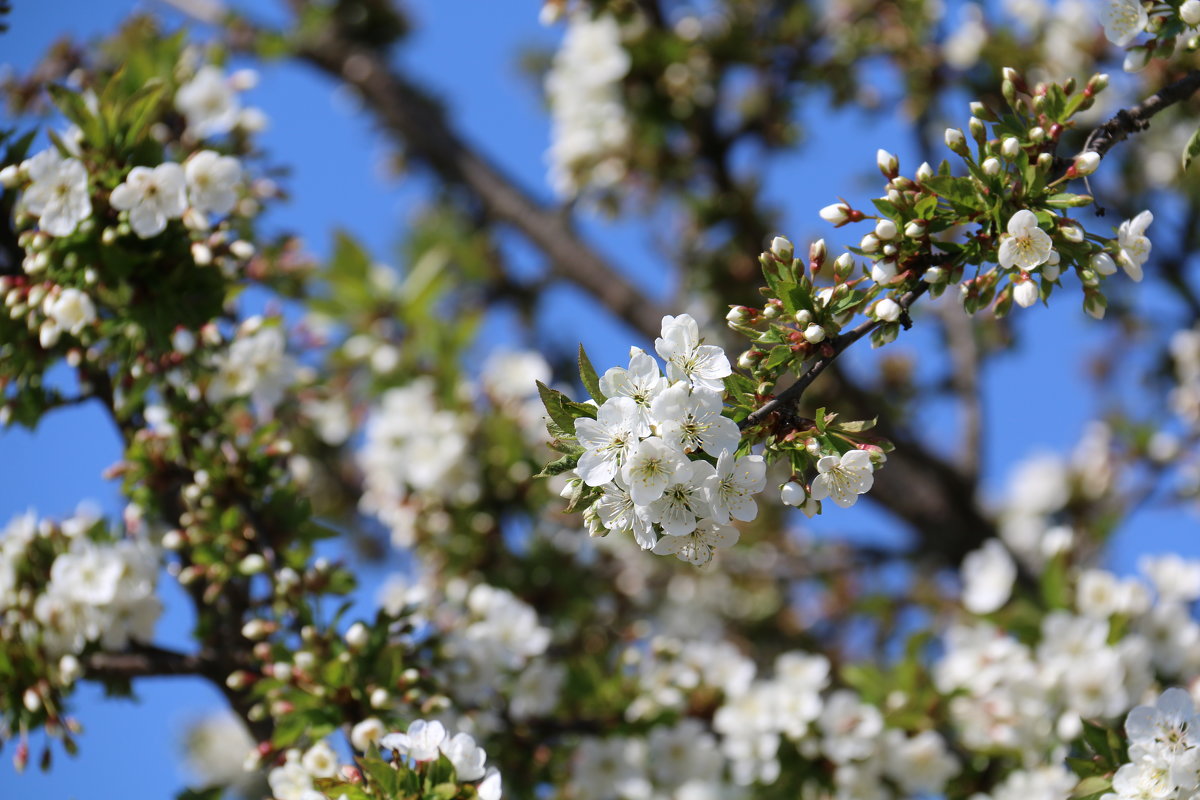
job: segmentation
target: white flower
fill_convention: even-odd
[[[211,150],[203,150],[191,156],[184,164],[184,169],[190,201],[193,208],[202,213],[227,214],[232,211],[237,202],[237,187],[242,175],[241,165],[235,157],[223,156]]]
[[[803,333],[805,340],[812,344],[817,344],[825,340],[827,333],[823,326],[815,323],[808,324]]]
[[[29,174],[31,181],[22,198],[24,208],[39,218],[39,227],[46,233],[56,236],[67,236],[74,232],[77,226],[92,215],[87,170],[79,160],[72,158],[63,159],[57,150],[52,147],[25,161],[22,167]]]
[[[637,444],[628,455],[621,471],[621,479],[628,489],[631,498],[638,506],[646,506],[658,500],[666,489],[682,471],[690,477],[690,462],[677,450],[658,437],[650,437]]]
[[[140,238],[149,238],[155,236],[165,230],[168,220],[181,217],[187,208],[186,189],[186,179],[183,169],[176,163],[163,163],[152,169],[140,166],[133,168],[124,182],[112,191],[110,201],[115,209],[129,211],[130,225]]]
[[[66,288],[47,296],[43,303],[43,311],[59,331],[68,331],[72,336],[78,336],[85,327],[95,322],[96,318],[95,307],[89,295],[79,289]]]
[[[539,352],[532,350],[498,350],[489,354],[482,369],[482,383],[489,396],[500,404],[513,405],[537,395],[536,382],[547,383],[551,380],[550,366]]]
[[[406,733],[392,733],[385,736],[380,740],[380,747],[387,749],[394,749],[418,762],[437,760],[439,753],[439,748],[446,737],[445,729],[441,722],[418,719],[411,723]]]
[[[272,797],[276,800],[303,800],[304,794],[312,790],[312,779],[309,773],[300,762],[300,752],[294,749],[287,752],[284,764],[271,770],[268,775],[268,783],[271,789]]]
[[[1107,5],[1102,13],[1102,21],[1106,37],[1118,47],[1124,47],[1130,44],[1145,27],[1148,21],[1148,13],[1140,0],[1108,0]]]
[[[441,751],[451,762],[455,769],[457,779],[461,781],[473,781],[485,776],[485,771],[486,754],[483,748],[477,746],[473,738],[469,734],[460,732],[453,737],[442,742],[440,746]]]
[[[205,138],[229,132],[238,121],[239,106],[235,91],[226,79],[221,70],[211,65],[202,67],[190,82],[180,87],[175,96],[175,106],[187,119],[189,132],[199,138]]]
[[[229,398],[249,396],[260,414],[268,415],[281,400],[285,391],[295,378],[296,364],[286,353],[286,337],[280,326],[264,326],[252,334],[240,337],[232,343],[228,350],[213,358],[217,373],[207,387],[206,396],[210,403],[219,403]]]
[[[322,740],[305,752],[301,762],[306,771],[315,778],[332,778],[337,774],[338,766],[338,758],[328,743]]]
[[[706,388],[718,392],[724,391],[723,378],[733,373],[727,357],[720,347],[700,344],[698,324],[689,314],[682,314],[675,317],[664,316],[662,324],[662,337],[655,340],[655,350],[666,363],[667,376],[672,382],[687,381],[694,387]]]
[[[926,730],[909,739],[901,731],[889,728],[886,739],[887,744],[884,754],[884,769],[887,775],[894,779],[906,795],[941,795],[948,780],[959,772],[959,764],[953,755],[948,752],[945,741],[936,731]]]
[[[713,457],[725,451],[735,449],[740,441],[740,432],[734,420],[722,415],[723,406],[721,393],[702,388],[690,389],[681,381],[660,393],[653,401],[651,407],[652,418],[657,422],[659,434],[663,440],[687,453],[701,449]]]
[[[216,785],[248,790],[258,779],[258,774],[245,770],[245,762],[248,754],[254,752],[256,743],[239,717],[231,711],[223,711],[205,717],[189,724],[184,736],[187,766],[203,785]],[[74,656],[64,656],[64,661],[69,658]]]
[[[373,744],[378,744],[382,738],[386,734],[386,730],[381,720],[371,717],[356,724],[351,731],[350,740],[353,747],[358,751],[365,752]]]
[[[766,465],[761,456],[751,455],[736,459],[732,450],[726,450],[719,454],[715,473],[706,478],[705,489],[712,516],[718,523],[727,524],[731,517],[744,521],[751,521],[757,516],[758,508],[752,496],[764,490]]]
[[[493,767],[488,769],[484,779],[477,785],[476,790],[479,800],[500,800],[502,792],[501,777],[500,772]]]
[[[1039,299],[1039,288],[1036,282],[1031,279],[1026,279],[1015,283],[1013,289],[1013,298],[1017,305],[1027,308],[1033,305]]]
[[[990,539],[980,548],[967,555],[962,564],[961,573],[964,586],[962,602],[965,608],[975,614],[991,613],[1004,605],[1010,597],[1016,576],[1016,565],[1006,548],[997,539]]]
[[[1200,719],[1197,715],[1194,700],[1186,690],[1179,688],[1170,688],[1163,692],[1153,706],[1139,706],[1130,711],[1125,723],[1125,730],[1131,745],[1156,746],[1166,753],[1176,754],[1195,746]]]
[[[818,721],[823,734],[822,749],[835,763],[844,763],[871,755],[876,746],[875,741],[883,732],[883,720],[879,710],[873,706],[862,703],[855,692],[847,690],[837,690],[829,696]]]
[[[616,480],[602,487],[603,494],[592,506],[605,529],[618,532],[631,531],[639,545],[644,549],[651,549],[657,541],[657,536],[651,524],[637,512],[638,507],[618,476]]]
[[[820,512],[820,503],[809,495],[802,484],[794,482],[787,482],[781,488],[781,500],[784,504],[801,509],[805,514],[810,519]]]
[[[609,368],[599,379],[600,390],[608,398],[619,396],[629,397],[637,404],[639,416],[648,427],[651,423],[650,406],[652,401],[670,385],[667,379],[662,375],[657,363],[654,359],[639,348],[631,348],[629,365],[628,369],[617,367]]]
[[[1026,209],[1022,209],[1013,214],[1007,225],[1007,235],[1002,237],[998,255],[1000,265],[1006,268],[1016,267],[1025,270],[1033,269],[1049,260],[1053,242],[1049,234],[1039,228],[1036,214]]]
[[[699,520],[704,517],[711,516],[703,487],[707,478],[714,473],[714,468],[705,461],[686,462],[676,471],[659,497],[651,503],[646,511],[646,518],[660,525],[665,533],[671,536],[682,536],[695,530]]]
[[[1118,245],[1119,249],[1116,260],[1133,281],[1140,281],[1143,276],[1142,266],[1148,260],[1151,249],[1151,242],[1145,235],[1146,228],[1153,222],[1153,214],[1149,210],[1139,213],[1134,219],[1123,221],[1118,230]]]
[[[600,486],[611,481],[617,473],[630,449],[636,443],[638,438],[648,433],[648,427],[641,421],[635,401],[627,397],[612,397],[599,407],[596,420],[583,417],[576,419],[575,431],[579,444],[587,451],[578,459],[577,472],[588,486]]]
[[[844,508],[852,506],[857,501],[857,495],[866,493],[873,486],[873,467],[868,452],[861,450],[852,450],[840,456],[824,456],[818,461],[817,468],[820,474],[812,481],[811,497],[816,500],[833,499],[835,503]]]
[[[739,531],[732,526],[720,524],[710,519],[701,519],[692,532],[682,535],[669,535],[659,539],[653,549],[654,553],[661,555],[673,555],[682,560],[701,567],[711,561],[714,550],[721,547],[730,547],[739,540]]]
[[[1150,579],[1161,598],[1175,601],[1190,602],[1200,598],[1200,561],[1183,558],[1174,552],[1157,557],[1143,556],[1138,561],[1139,569]]]

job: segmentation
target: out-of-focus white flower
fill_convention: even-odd
[[[219,68],[207,64],[199,70],[191,81],[181,86],[175,95],[175,106],[187,119],[189,132],[200,139],[227,133],[237,124],[240,108],[236,92]]]
[[[21,201],[24,208],[39,218],[39,226],[44,232],[56,236],[67,236],[74,232],[78,225],[91,216],[92,212],[87,172],[82,162],[74,158],[63,158],[56,148],[51,147],[24,162],[21,169],[29,175],[31,181],[24,193]]]
[[[1106,38],[1119,47],[1124,47],[1130,44],[1145,28],[1148,21],[1148,13],[1140,0],[1108,0],[1101,15]]]
[[[133,168],[124,181],[111,192],[110,201],[114,208],[129,212],[129,223],[140,238],[150,238],[159,234],[166,228],[168,220],[181,218],[187,208],[186,179],[183,169],[177,164],[168,162],[152,168],[140,166]]]
[[[962,600],[965,608],[974,614],[986,614],[997,610],[1005,604],[1011,595],[1017,572],[1015,563],[1005,547],[998,540],[990,539],[979,549],[967,555],[964,559],[961,570],[964,587]]]
[[[1148,259],[1151,249],[1151,243],[1144,233],[1153,220],[1153,214],[1148,210],[1140,213],[1132,219],[1124,221],[1118,229],[1118,242],[1119,250],[1116,260],[1133,281],[1140,281],[1143,276],[1143,266]]]
[[[223,215],[232,211],[237,202],[237,187],[241,180],[242,170],[239,161],[231,156],[223,156],[211,150],[203,150],[192,155],[184,164],[184,169],[191,206],[199,212]]]

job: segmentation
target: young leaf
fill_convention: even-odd
[[[578,366],[581,379],[585,388],[597,404],[603,404],[607,398],[602,392],[599,385],[599,380],[596,371],[586,353],[582,343],[580,343],[578,353]]]
[[[1183,170],[1187,170],[1192,162],[1200,152],[1200,128],[1197,128],[1188,141],[1183,151],[1181,161]]]

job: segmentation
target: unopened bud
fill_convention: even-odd
[[[916,179],[922,182],[934,176],[934,170],[928,162],[923,162],[918,168],[916,172]]]
[[[786,505],[796,507],[800,506],[807,498],[807,494],[802,485],[795,482],[788,482],[781,487],[781,500]]]
[[[1002,139],[1001,150],[1002,156],[1010,160],[1016,158],[1021,151],[1021,146],[1019,140],[1015,137],[1009,136]]]
[[[894,322],[898,320],[902,311],[900,305],[890,298],[885,297],[877,302],[874,308],[874,315],[879,319],[886,322]]]
[[[10,189],[16,187],[20,181],[19,171],[17,165],[9,165],[0,170],[0,186]]]
[[[1046,131],[1040,126],[1035,126],[1028,131],[1029,140],[1035,143],[1041,143],[1046,137]]]
[[[1092,175],[1098,167],[1101,160],[1100,154],[1094,151],[1088,151],[1081,154],[1075,161],[1074,166],[1077,174],[1081,176]]]
[[[860,249],[865,253],[872,253],[877,252],[880,246],[880,241],[875,234],[871,233],[864,236],[860,242]]]
[[[265,620],[255,618],[244,624],[241,630],[242,636],[247,639],[253,641],[261,640],[270,634],[274,628],[274,625]]]
[[[968,151],[964,134],[960,129],[954,128],[947,128],[944,136],[945,144],[949,149],[957,154],[964,156],[968,155]]]
[[[891,220],[886,218],[878,220],[874,232],[876,237],[882,241],[887,241],[893,239],[897,236],[898,232],[896,224]]]
[[[226,679],[225,683],[228,688],[234,691],[238,691],[244,689],[254,681],[254,676],[250,673],[244,670],[238,670],[231,673]]]
[[[989,157],[982,162],[981,168],[985,175],[994,176],[1000,172],[1001,166],[1000,161],[994,157]]]
[[[377,688],[370,693],[369,702],[372,707],[378,709],[386,707],[391,703],[391,695],[385,688]]]
[[[853,255],[849,253],[844,253],[835,260],[835,277],[839,282],[845,280],[854,271],[856,264]]]
[[[732,306],[726,316],[727,321],[734,324],[743,325],[747,323],[750,318],[749,309],[744,306]]]
[[[1050,153],[1043,152],[1038,156],[1036,164],[1038,169],[1044,171],[1048,170],[1052,167],[1054,159]]]
[[[784,262],[789,262],[793,259],[794,249],[792,243],[786,238],[777,236],[771,241],[770,251],[775,257]]]
[[[893,154],[880,148],[876,153],[877,165],[882,174],[889,179],[896,177],[899,171],[899,165],[898,158]]]
[[[976,117],[972,116],[969,121],[968,129],[973,139],[981,145],[987,140],[986,127],[983,121]]]
[[[370,637],[370,630],[361,622],[355,622],[347,631],[345,635],[345,640],[350,649],[356,651],[363,649],[369,643]]]
[[[812,344],[816,344],[825,340],[826,336],[826,332],[824,328],[816,323],[812,323],[807,326],[803,334],[806,341]]]
[[[809,254],[809,269],[815,273],[820,271],[828,257],[827,248],[824,238],[817,240],[810,245]]]
[[[923,220],[911,220],[906,225],[904,231],[905,236],[909,238],[918,238],[924,236],[926,231],[926,222]]]
[[[826,206],[820,210],[819,215],[825,221],[838,226],[844,225],[849,220],[850,210],[845,204],[838,203]]]
[[[262,554],[256,553],[251,553],[242,558],[238,565],[238,571],[242,574],[248,576],[263,573],[268,567],[268,563],[266,559]]]

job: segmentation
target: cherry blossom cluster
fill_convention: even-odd
[[[386,390],[367,419],[365,443],[358,456],[364,479],[364,489],[359,505],[360,511],[376,516],[387,525],[397,546],[410,546],[415,540],[415,527],[420,506],[418,500],[437,503],[471,503],[480,495],[478,468],[469,451],[473,426],[467,417],[443,407],[437,398],[433,378],[421,377],[406,385]]]
[[[614,186],[625,174],[624,152],[630,140],[630,124],[621,95],[621,80],[630,69],[630,57],[623,47],[620,26],[612,16],[605,14],[595,16],[585,8],[569,13],[566,34],[545,81],[545,89],[553,117],[551,141],[547,156],[550,166],[549,181],[561,197],[572,197],[588,186],[607,188]]]
[[[998,747],[1023,754],[1027,761],[1049,756],[1059,742],[1080,736],[1084,719],[1112,719],[1126,712],[1153,686],[1156,676],[1185,677],[1200,669],[1200,626],[1192,619],[1187,605],[1200,597],[1200,564],[1170,555],[1143,559],[1141,566],[1156,591],[1135,578],[1122,579],[1106,571],[1094,568],[1082,569],[1074,579],[1074,611],[1054,610],[1043,616],[1036,642],[1022,641],[987,622],[976,620],[951,627],[945,638],[945,653],[933,670],[938,691],[951,695],[950,714],[965,744],[975,749]],[[963,567],[963,605],[970,613],[988,615],[1000,611],[1011,601],[1016,575],[1015,563],[1002,545],[994,540],[965,560]]]
[[[663,317],[662,335],[654,346],[666,365],[666,376],[652,356],[633,347],[628,368],[612,367],[597,382],[604,399],[594,416],[577,418],[573,432],[583,450],[575,469],[579,482],[601,490],[601,495],[584,513],[594,536],[613,531],[631,533],[642,548],[700,565],[709,563],[716,548],[734,544],[739,536],[731,520],[754,520],[758,509],[753,497],[765,487],[765,463],[760,455],[736,456],[741,437],[736,422],[723,414],[723,379],[733,371],[721,347],[701,344],[698,325],[689,314]]]
[[[474,585],[460,598],[463,586],[456,584],[450,588],[447,599],[453,601],[439,609],[438,628],[442,631],[438,682],[452,694],[456,707],[485,709],[493,706],[499,697],[503,697],[513,718],[523,719],[548,713],[557,705],[565,677],[564,667],[544,657],[551,640],[551,631],[541,624],[534,609],[506,590],[483,584]],[[484,719],[473,720],[477,727],[503,729],[500,721]]]
[[[1130,711],[1125,721],[1129,762],[1120,766],[1112,777],[1111,792],[1104,794],[1100,800],[1132,800],[1151,797],[1172,800],[1193,796],[1200,784],[1200,718],[1195,699],[1186,689],[1170,687],[1157,697],[1153,705],[1140,705]]]
[[[220,403],[233,398],[249,398],[261,418],[269,418],[297,377],[297,363],[286,351],[287,341],[283,328],[278,324],[267,324],[263,317],[253,316],[242,322],[229,346],[214,353],[211,360],[214,373],[205,390],[206,399],[211,403]],[[208,338],[216,338],[215,328],[210,328]],[[188,343],[184,343],[184,350],[190,350]]]
[[[497,768],[486,766],[487,755],[470,734],[461,731],[450,737],[441,721],[415,719],[405,732],[388,732],[380,720],[371,718],[354,725],[350,735],[351,742],[356,751],[367,756],[356,765],[341,765],[337,754],[327,741],[321,740],[306,750],[290,749],[283,756],[283,763],[269,771],[268,781],[274,800],[322,800],[327,796],[319,789],[332,790],[340,783],[362,784],[364,780],[378,780],[373,770],[380,768],[400,771],[408,775],[422,776],[441,761],[453,769],[454,783],[473,784],[471,796],[484,800],[501,800],[501,777]],[[394,756],[389,764],[374,764],[371,754],[377,751]],[[257,759],[251,754],[250,764],[254,765]]]

